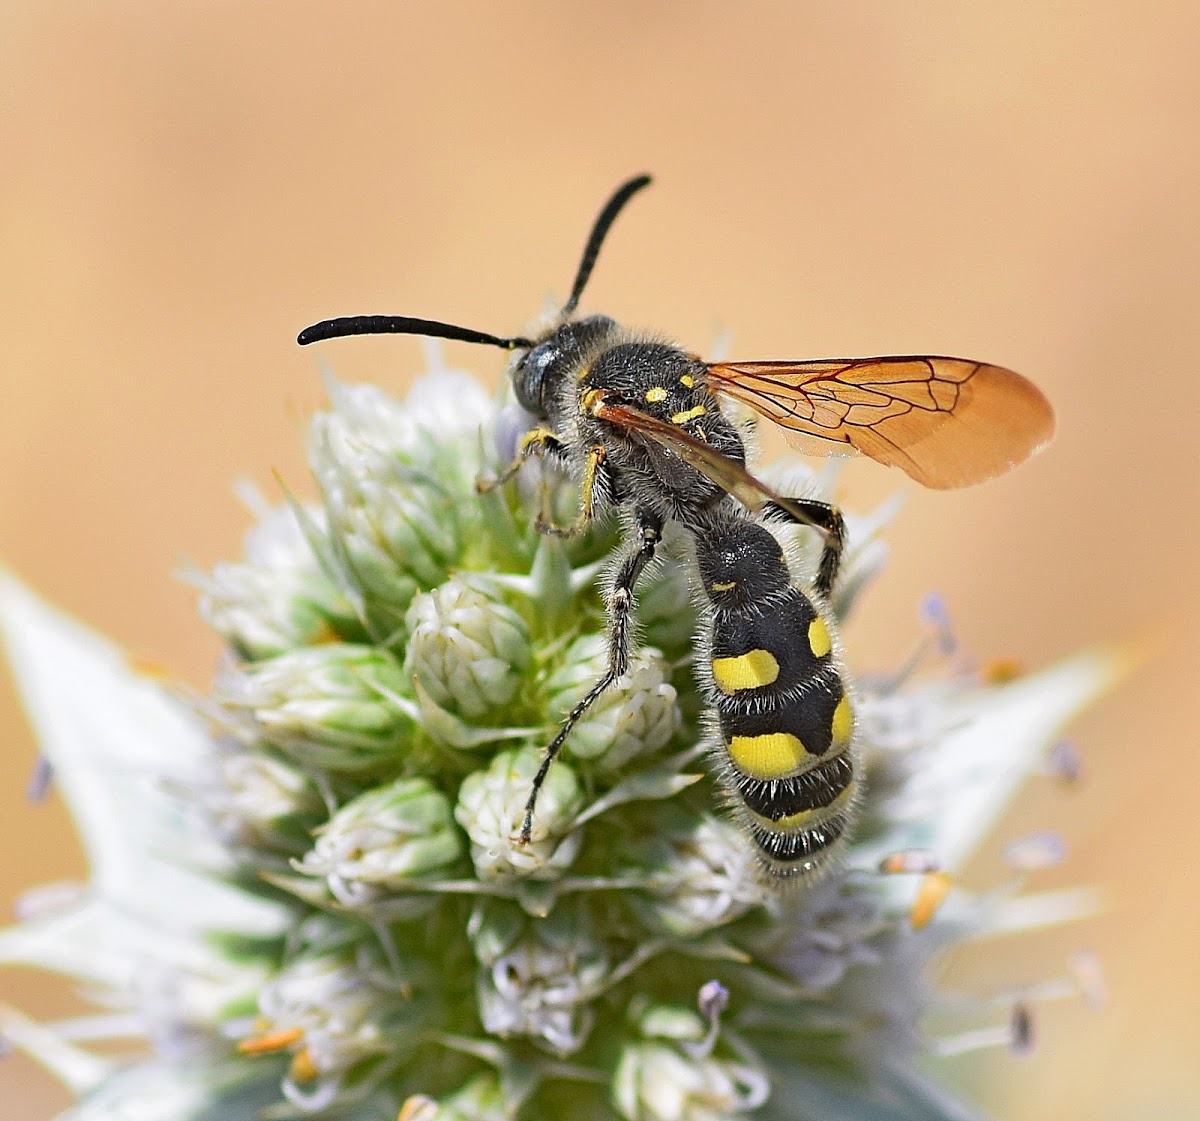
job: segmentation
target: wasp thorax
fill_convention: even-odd
[[[697,541],[697,562],[705,591],[715,606],[739,609],[790,587],[790,576],[780,544],[768,530],[752,522],[740,520],[732,526],[698,536]]]
[[[536,343],[519,362],[512,373],[513,386],[518,402],[527,410],[542,416],[547,414],[547,389],[571,374],[578,366],[589,349],[618,326],[615,321],[605,316],[592,316],[587,318],[562,324]]]

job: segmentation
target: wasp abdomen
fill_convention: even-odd
[[[778,542],[765,528],[744,518],[735,518],[709,533],[697,535],[697,560],[710,605],[708,663],[702,672],[716,716],[724,757],[723,780],[767,867],[777,875],[801,874],[815,868],[843,836],[851,816],[856,788],[852,751],[853,719],[827,624],[811,600],[794,585]]]

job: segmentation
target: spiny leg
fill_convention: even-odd
[[[763,509],[768,519],[812,526],[823,532],[824,543],[814,584],[815,589],[825,597],[830,595],[838,573],[846,540],[846,529],[843,516],[835,506],[825,502],[802,498],[787,498],[777,502],[768,502]]]
[[[527,802],[520,837],[521,844],[529,844],[531,837],[533,816],[539,792],[550,767],[576,723],[604,691],[627,672],[630,650],[631,612],[634,588],[639,578],[654,556],[656,548],[661,540],[662,521],[648,511],[638,511],[636,548],[625,557],[616,575],[609,601],[609,668],[566,717],[558,732],[547,748],[540,766],[533,780],[531,792]]]
[[[548,493],[543,496],[543,511],[536,520],[535,527],[539,533],[561,537],[572,537],[584,530],[594,517],[597,496],[603,487],[608,487],[611,494],[611,478],[606,464],[607,452],[603,445],[594,445],[589,449],[584,468],[584,475],[581,491],[581,507],[578,516],[568,526],[560,526],[551,521],[548,515],[549,499]]]
[[[528,459],[534,456],[550,458],[560,458],[565,456],[565,446],[561,439],[549,428],[539,427],[526,432],[519,443],[517,453],[513,460],[499,475],[491,479],[480,477],[476,479],[475,487],[477,493],[483,494],[507,483],[516,475]]]

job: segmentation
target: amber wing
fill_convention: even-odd
[[[679,427],[661,420],[630,405],[611,403],[601,394],[588,406],[590,414],[626,431],[638,432],[650,438],[677,455],[715,483],[752,512],[759,512],[769,505],[774,505],[787,512],[797,523],[815,525],[806,511],[793,499],[778,494],[752,475],[741,465]]]
[[[738,400],[782,426],[803,452],[822,455],[860,452],[881,463],[898,467],[925,486],[944,490],[970,485],[1006,472],[1049,442],[1054,430],[1053,409],[1039,389],[1021,375],[1002,367],[964,359],[933,356],[887,356],[856,359],[715,363],[707,366],[710,390]]]

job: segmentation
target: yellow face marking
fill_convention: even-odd
[[[593,388],[586,391],[581,398],[581,404],[582,410],[590,415],[595,415],[596,410],[603,402],[604,394],[601,390]]]
[[[710,590],[719,593],[728,591],[737,587],[737,581],[730,581],[726,582],[718,582],[710,585]]]
[[[806,748],[797,737],[789,733],[778,732],[754,736],[733,736],[727,746],[730,755],[737,766],[746,774],[757,779],[776,779],[792,773],[801,765],[807,754]]]
[[[670,419],[673,424],[680,425],[707,413],[707,408],[703,405],[698,405],[691,409],[675,413]]]
[[[695,383],[693,376],[689,374],[686,374],[681,376],[679,380],[682,385],[688,388],[693,388]]]
[[[650,403],[657,403],[666,399],[668,395],[667,388],[660,386],[654,386],[645,393],[645,400]]]
[[[826,655],[831,651],[831,638],[827,627],[821,616],[816,616],[810,624],[808,630],[808,641],[813,654],[817,659]]]
[[[853,726],[853,716],[848,699],[844,696],[835,708],[832,719],[832,738],[834,745],[844,745],[850,738]]]
[[[754,649],[743,655],[712,659],[712,670],[715,683],[722,692],[732,695],[738,692],[771,684],[778,678],[780,667],[775,657],[768,650]]]

